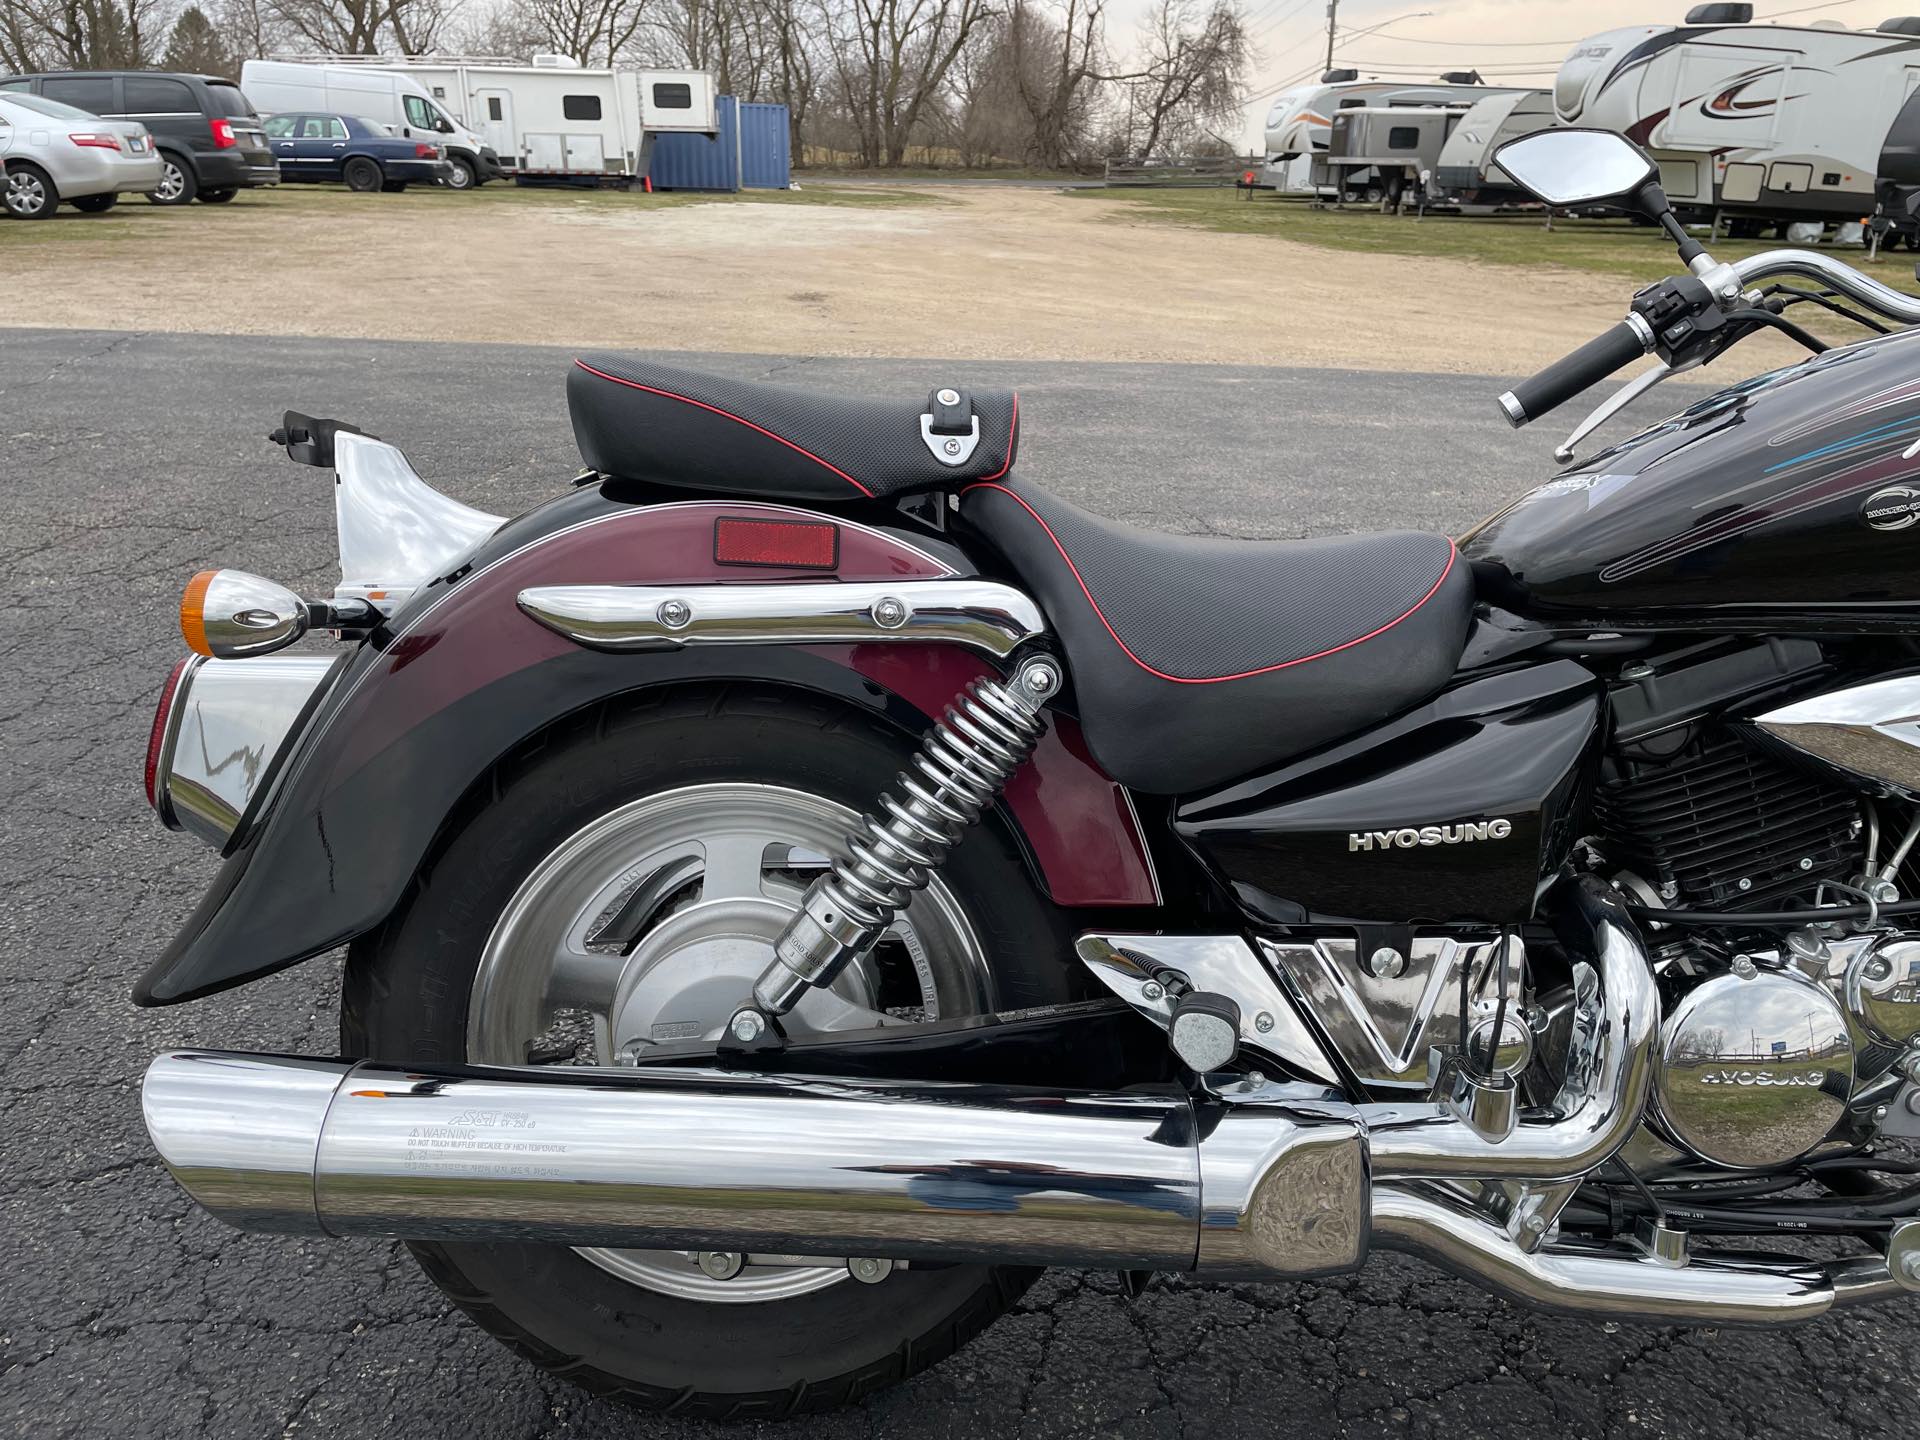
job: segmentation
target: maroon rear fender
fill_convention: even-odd
[[[834,570],[723,566],[714,559],[715,524],[725,518],[820,521],[818,513],[752,502],[612,506],[582,497],[576,524],[545,520],[550,529],[490,557],[484,548],[472,573],[417,600],[396,618],[397,633],[355,655],[300,736],[262,815],[244,817],[215,888],[134,992],[141,1003],[169,1003],[237,984],[353,940],[392,912],[459,800],[512,749],[569,715],[610,698],[664,684],[749,682],[829,693],[918,729],[990,666],[982,657],[949,645],[912,643],[788,646],[718,646],[615,654],[581,647],[526,616],[516,603],[520,590],[539,585],[851,582],[953,576],[955,565],[901,535],[841,519]],[[1096,767],[1072,718],[1058,715],[1033,757],[1009,787],[1004,802],[1044,890],[1063,907],[1152,906],[1160,899],[1147,843],[1127,793]],[[875,775],[875,799],[893,777]]]

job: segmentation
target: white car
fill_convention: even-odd
[[[7,216],[25,219],[48,219],[62,201],[88,213],[110,209],[121,194],[151,191],[161,182],[162,160],[146,127],[138,122],[104,119],[64,103],[13,91],[0,91],[0,169],[5,170],[0,193]]]

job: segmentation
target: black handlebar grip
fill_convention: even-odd
[[[1624,320],[1498,398],[1510,424],[1516,428],[1540,417],[1644,354],[1649,347],[1642,340],[1643,330]]]

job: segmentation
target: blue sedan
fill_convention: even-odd
[[[350,190],[399,192],[412,183],[446,183],[453,170],[439,145],[395,135],[385,127],[360,117],[320,112],[298,112],[272,116],[262,125],[281,167],[282,181],[343,181]]]

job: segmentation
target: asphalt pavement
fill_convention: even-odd
[[[408,450],[423,474],[463,501],[509,513],[557,493],[577,466],[563,400],[567,352],[537,348],[0,330],[0,1427],[40,1440],[62,1437],[690,1437],[721,1429],[631,1413],[537,1374],[453,1312],[397,1246],[240,1236],[196,1211],[151,1157],[139,1119],[138,1077],[153,1052],[176,1043],[326,1053],[335,1037],[337,963],[326,958],[190,1006],[140,1012],[126,998],[133,980],[198,899],[215,868],[211,851],[158,827],[141,797],[141,765],[155,690],[180,649],[174,608],[184,579],[204,566],[236,565],[317,593],[337,579],[329,476],[285,461],[263,438],[286,407],[348,419]],[[1108,1275],[1052,1275],[990,1331],[936,1370],[842,1413],[726,1433],[812,1437],[1325,1436],[1902,1436],[1914,1434],[1920,1303],[1831,1317],[1790,1333],[1691,1331],[1539,1318],[1407,1259],[1387,1255],[1357,1278],[1306,1285],[1203,1285],[1165,1279],[1130,1301]],[[1401,525],[1456,530],[1549,473],[1552,433],[1509,432],[1491,402],[1505,383],[1487,378],[1151,365],[983,364],[727,356],[699,361],[735,374],[918,396],[942,380],[1022,389],[1022,473],[1097,512],[1186,531],[1274,538]]]

